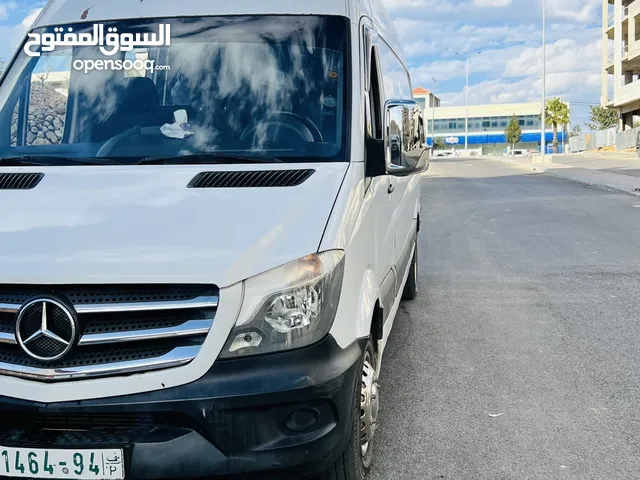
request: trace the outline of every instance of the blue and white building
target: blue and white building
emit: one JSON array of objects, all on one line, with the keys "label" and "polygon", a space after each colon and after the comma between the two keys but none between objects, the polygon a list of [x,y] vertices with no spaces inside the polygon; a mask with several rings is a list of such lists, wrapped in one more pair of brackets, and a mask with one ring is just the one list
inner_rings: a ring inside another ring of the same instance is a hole
[{"label": "blue and white building", "polygon": [[[541,108],[540,103],[519,103],[515,104],[471,105],[468,109],[468,149],[471,153],[487,155],[507,153],[512,147],[506,140],[505,130],[511,118],[515,114],[518,119],[522,133],[520,142],[515,145],[515,149],[526,150],[533,152],[540,152],[541,128],[541,122],[540,118]],[[465,106],[441,107],[425,108],[424,116],[428,121],[427,137],[430,145],[434,135],[444,143],[447,149],[464,150],[465,146],[465,119],[467,111]],[[547,153],[551,152],[553,136],[552,127],[547,125],[545,136],[547,147]],[[558,152],[562,152],[563,142],[568,140],[563,133],[563,127],[558,126]]]}]

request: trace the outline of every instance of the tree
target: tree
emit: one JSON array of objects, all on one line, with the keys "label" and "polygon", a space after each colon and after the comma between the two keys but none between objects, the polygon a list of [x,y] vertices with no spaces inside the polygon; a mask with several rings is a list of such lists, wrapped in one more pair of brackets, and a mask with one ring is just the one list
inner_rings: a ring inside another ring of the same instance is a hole
[{"label": "tree", "polygon": [[556,154],[558,150],[558,126],[561,126],[564,130],[564,126],[568,124],[570,120],[570,111],[568,106],[560,98],[556,97],[546,101],[546,122],[553,127],[553,150]]},{"label": "tree", "polygon": [[599,106],[591,106],[590,118],[590,122],[586,123],[587,127],[592,130],[604,130],[618,126],[619,116],[618,111]]},{"label": "tree", "polygon": [[508,125],[505,131],[505,134],[507,142],[512,144],[512,150],[515,149],[515,144],[519,142],[521,138],[522,132],[519,121],[515,113],[510,120]]},{"label": "tree", "polygon": [[45,62],[45,67],[43,72],[39,74],[39,78],[40,86],[44,87],[53,69],[50,63],[49,58],[46,58],[44,64]]},{"label": "tree", "polygon": [[444,149],[445,147],[445,145],[442,139],[440,138],[435,138],[434,145],[435,149],[439,149],[437,150]]},{"label": "tree", "polygon": [[581,125],[575,125],[572,130],[569,134],[569,137],[576,137],[581,135],[582,134],[582,130],[580,126]]}]

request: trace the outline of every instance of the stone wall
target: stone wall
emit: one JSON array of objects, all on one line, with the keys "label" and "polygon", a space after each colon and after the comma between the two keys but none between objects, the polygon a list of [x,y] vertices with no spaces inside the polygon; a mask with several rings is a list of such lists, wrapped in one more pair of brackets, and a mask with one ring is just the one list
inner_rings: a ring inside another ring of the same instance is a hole
[{"label": "stone wall", "polygon": [[[66,107],[67,97],[48,85],[42,85],[38,82],[33,82],[31,88],[31,93],[28,111],[28,117],[26,139],[26,145],[41,145],[58,144],[62,139],[66,117]],[[13,116],[11,129],[12,139],[12,145],[16,145],[17,125],[17,110]]]}]

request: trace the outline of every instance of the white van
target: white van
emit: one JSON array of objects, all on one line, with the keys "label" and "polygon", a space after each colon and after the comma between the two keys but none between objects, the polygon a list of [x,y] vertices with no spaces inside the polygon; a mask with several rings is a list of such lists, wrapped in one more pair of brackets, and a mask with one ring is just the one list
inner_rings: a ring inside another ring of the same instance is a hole
[{"label": "white van", "polygon": [[264,473],[295,475],[320,472],[323,479],[361,480],[370,467],[379,401],[377,383],[383,354],[400,301],[417,296],[417,238],[420,227],[420,176],[429,162],[422,114],[412,97],[412,87],[397,33],[379,0],[293,0],[212,2],[208,0],[112,0],[104,2],[53,0],[46,6],[0,80],[0,452],[0,476],[79,479],[166,479]]}]

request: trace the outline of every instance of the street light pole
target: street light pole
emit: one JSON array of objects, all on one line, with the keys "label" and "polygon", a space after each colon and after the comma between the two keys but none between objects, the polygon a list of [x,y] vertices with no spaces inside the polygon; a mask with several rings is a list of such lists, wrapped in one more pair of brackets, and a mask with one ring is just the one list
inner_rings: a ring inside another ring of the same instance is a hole
[{"label": "street light pole", "polygon": [[466,90],[465,88],[466,93],[465,98],[466,102],[465,113],[465,154],[469,153],[468,152],[468,126],[469,92],[469,58],[467,55],[466,62]]},{"label": "street light pole", "polygon": [[[468,150],[468,129],[469,107],[469,60],[472,55],[464,55],[458,52],[454,52],[455,55],[464,56],[466,57],[466,77],[465,100],[465,154]],[[473,55],[479,55],[483,52],[478,52]]]},{"label": "street light pole", "polygon": [[[432,146],[435,151],[435,95],[432,91],[431,95],[432,109]],[[436,78],[432,78],[435,86],[437,83],[435,79]]]},{"label": "street light pole", "polygon": [[[567,125],[563,123],[562,128],[562,154],[565,154],[565,133],[567,129]],[[564,104],[564,94],[562,97],[562,104]]]},{"label": "street light pole", "polygon": [[542,0],[542,102],[541,125],[541,154],[545,156],[546,150],[546,74],[546,0]]}]

